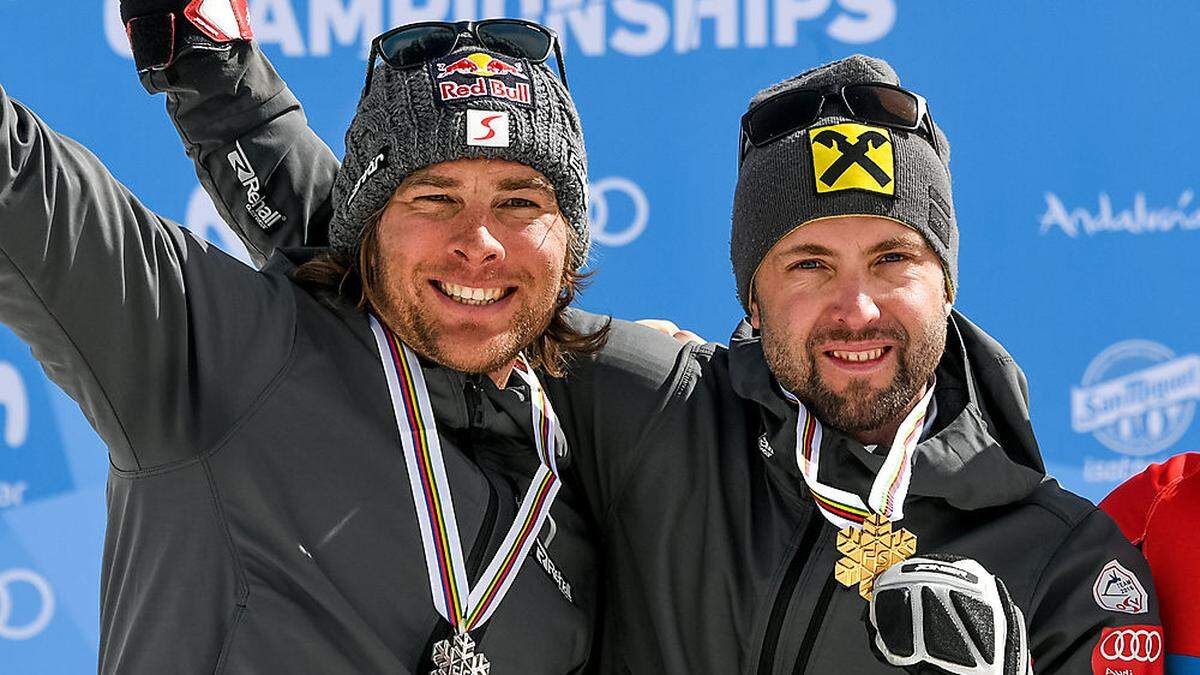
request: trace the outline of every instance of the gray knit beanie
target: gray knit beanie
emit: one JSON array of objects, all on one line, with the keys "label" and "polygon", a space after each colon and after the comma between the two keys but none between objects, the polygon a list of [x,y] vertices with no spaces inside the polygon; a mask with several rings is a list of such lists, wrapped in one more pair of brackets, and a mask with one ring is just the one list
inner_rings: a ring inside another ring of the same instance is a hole
[{"label": "gray knit beanie", "polygon": [[[935,127],[940,156],[922,134],[854,121],[835,99],[827,99],[819,121],[761,147],[749,146],[739,170],[732,217],[731,256],[740,301],[748,313],[753,281],[759,265],[774,245],[792,231],[813,220],[834,216],[861,215],[881,216],[901,222],[919,232],[940,259],[945,271],[948,296],[953,300],[957,286],[958,233],[952,200],[948,142],[940,129]],[[818,67],[765,89],[752,98],[750,107],[779,92],[857,83],[877,82],[899,85],[899,78],[887,62],[859,54]],[[869,161],[855,161],[854,152],[864,150]],[[854,150],[841,152],[853,144]]]},{"label": "gray knit beanie", "polygon": [[382,63],[376,65],[368,93],[361,99],[345,139],[345,156],[333,186],[334,207],[329,236],[331,248],[355,256],[366,222],[385,205],[407,175],[432,164],[466,158],[504,159],[524,164],[543,174],[553,186],[560,210],[572,231],[568,263],[574,270],[586,263],[589,245],[587,213],[588,187],[585,151],[580,120],[568,90],[547,66],[496,53],[469,42],[451,54],[417,67],[399,70]]}]

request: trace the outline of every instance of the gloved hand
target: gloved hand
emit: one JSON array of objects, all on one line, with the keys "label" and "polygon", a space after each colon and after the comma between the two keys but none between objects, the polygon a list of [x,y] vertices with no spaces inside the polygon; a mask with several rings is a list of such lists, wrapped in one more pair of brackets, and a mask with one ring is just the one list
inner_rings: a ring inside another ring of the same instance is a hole
[{"label": "gloved hand", "polygon": [[246,0],[120,0],[121,17],[129,37],[138,72],[165,69],[173,63],[181,47],[191,42],[221,43],[252,38]]},{"label": "gloved hand", "polygon": [[1031,671],[1024,618],[1002,582],[973,560],[956,556],[930,555],[905,560],[884,571],[875,582],[869,610],[869,628],[879,655],[888,663],[915,674],[950,673],[956,675],[1028,675]]}]

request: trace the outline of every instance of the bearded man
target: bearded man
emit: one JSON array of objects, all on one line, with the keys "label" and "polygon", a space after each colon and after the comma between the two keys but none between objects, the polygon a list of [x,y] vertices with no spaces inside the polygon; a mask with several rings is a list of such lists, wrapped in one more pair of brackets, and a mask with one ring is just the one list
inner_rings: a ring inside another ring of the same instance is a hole
[{"label": "bearded man", "polygon": [[[29,344],[51,378],[75,399],[110,449],[109,524],[102,572],[101,673],[487,673],[564,673],[583,669],[592,654],[595,552],[578,496],[560,480],[570,455],[539,378],[559,372],[568,357],[592,352],[604,341],[603,325],[584,334],[563,322],[587,249],[585,156],[578,117],[566,87],[544,63],[556,49],[554,33],[534,23],[508,21],[431,34],[374,68],[348,135],[350,152],[370,153],[338,174],[330,251],[278,257],[257,273],[144,207],[85,150],[0,91],[0,320]],[[469,57],[484,58],[518,94],[437,101],[437,68]],[[149,17],[131,22],[132,36],[175,35],[174,29]]]},{"label": "bearded man", "polygon": [[[1029,420],[1024,376],[1003,348],[951,307],[957,291],[957,224],[950,185],[949,144],[930,116],[924,99],[899,87],[899,78],[887,63],[859,55],[799,74],[756,95],[743,119],[731,254],[740,299],[747,313],[728,350],[712,344],[672,350],[657,336],[616,321],[605,348],[546,384],[573,449],[577,475],[601,534],[606,585],[600,663],[604,673],[884,672],[1025,673],[1031,659],[1039,672],[1159,672],[1161,660],[1127,663],[1105,651],[1106,639],[1118,630],[1158,631],[1158,610],[1143,560],[1102,513],[1046,476]],[[148,88],[168,92],[168,101],[203,178],[221,205],[236,204],[243,190],[224,167],[229,149],[248,144],[258,148],[269,194],[288,209],[288,223],[270,236],[295,240],[306,226],[320,239],[314,199],[287,199],[298,183],[310,197],[323,193],[278,161],[290,148],[318,146],[297,121],[299,109],[251,43],[233,41],[222,54],[209,50],[142,73]],[[240,99],[245,114],[211,132],[206,114]],[[230,208],[242,237],[262,240],[261,228]],[[294,160],[308,178],[327,152]],[[360,174],[369,154],[347,153]]]}]

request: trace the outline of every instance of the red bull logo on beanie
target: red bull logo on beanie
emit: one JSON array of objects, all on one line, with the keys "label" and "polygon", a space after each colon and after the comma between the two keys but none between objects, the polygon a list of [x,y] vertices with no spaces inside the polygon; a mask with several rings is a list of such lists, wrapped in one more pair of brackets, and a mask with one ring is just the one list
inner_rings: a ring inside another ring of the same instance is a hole
[{"label": "red bull logo on beanie", "polygon": [[510,63],[499,58],[483,52],[476,52],[467,56],[459,58],[448,64],[438,63],[436,65],[438,78],[444,78],[456,74],[487,77],[492,77],[498,75],[512,75],[522,79],[528,79],[520,62]]},{"label": "red bull logo on beanie", "polygon": [[442,104],[453,102],[477,100],[483,98],[493,98],[511,102],[523,107],[533,108],[533,92],[528,72],[529,64],[518,59],[497,56],[486,52],[478,51],[466,55],[456,54],[430,63],[430,69],[435,91],[435,100]]}]

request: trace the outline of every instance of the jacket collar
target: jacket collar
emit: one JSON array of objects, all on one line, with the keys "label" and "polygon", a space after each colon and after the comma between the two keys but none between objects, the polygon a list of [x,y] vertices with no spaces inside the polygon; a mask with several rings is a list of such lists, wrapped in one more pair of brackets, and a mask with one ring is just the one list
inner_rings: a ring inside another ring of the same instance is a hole
[{"label": "jacket collar", "polygon": [[[916,449],[910,495],[941,498],[959,509],[970,510],[1010,503],[1026,497],[1044,478],[1044,467],[1030,422],[1025,377],[1010,356],[997,342],[957,312],[952,312],[947,324],[947,347],[936,373],[935,399],[939,416]],[[796,410],[784,397],[764,358],[760,336],[743,320],[731,338],[730,367],[733,390],[740,396],[757,404],[762,410],[764,440],[773,451],[766,460],[783,470],[770,472],[791,482],[802,480],[795,456]],[[834,479],[853,473],[861,477],[872,477],[882,465],[884,457],[867,451],[861,443],[826,425],[822,436],[821,473]]]}]

